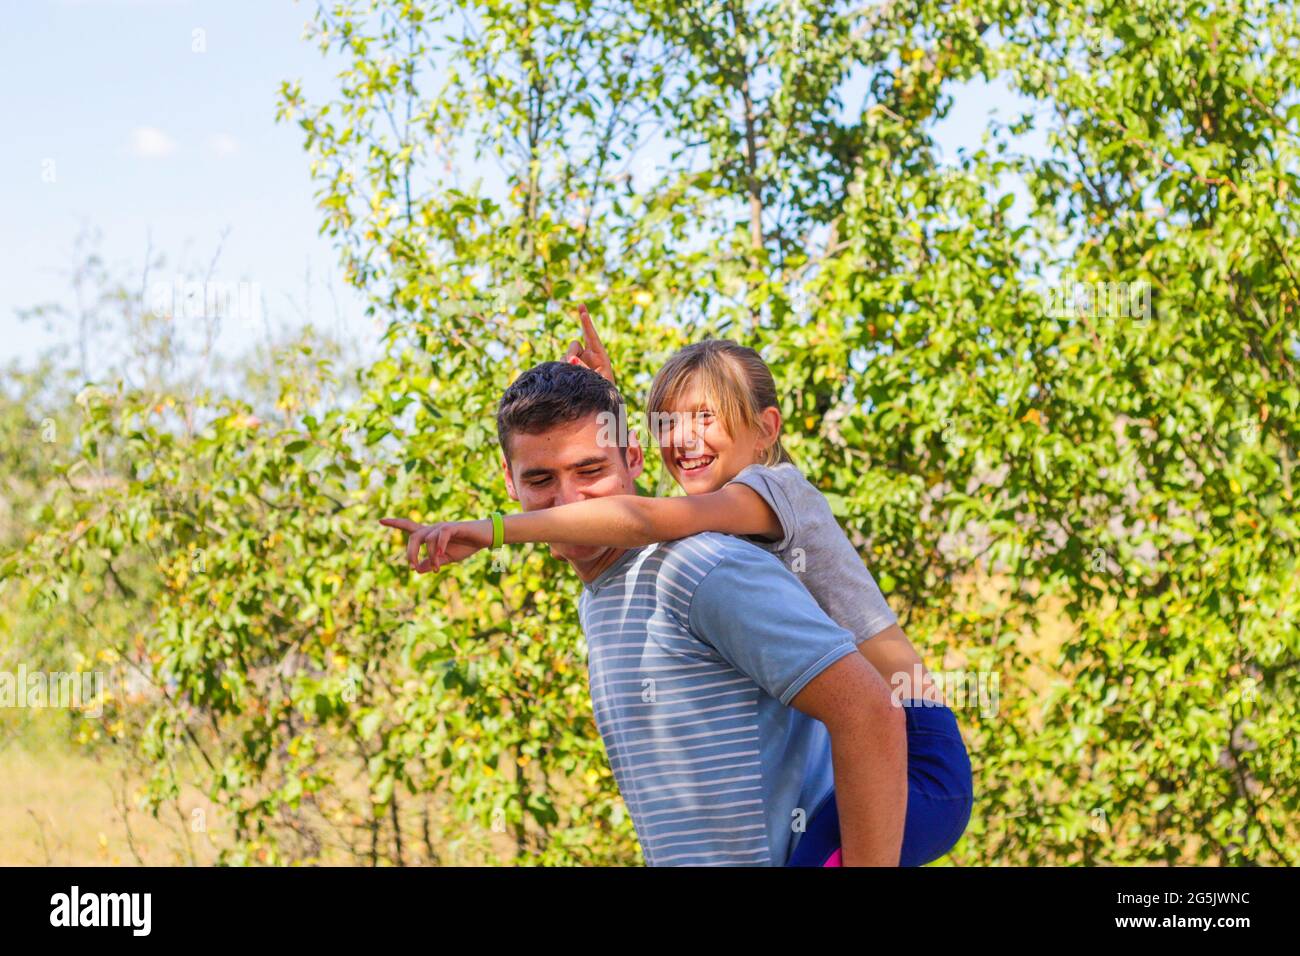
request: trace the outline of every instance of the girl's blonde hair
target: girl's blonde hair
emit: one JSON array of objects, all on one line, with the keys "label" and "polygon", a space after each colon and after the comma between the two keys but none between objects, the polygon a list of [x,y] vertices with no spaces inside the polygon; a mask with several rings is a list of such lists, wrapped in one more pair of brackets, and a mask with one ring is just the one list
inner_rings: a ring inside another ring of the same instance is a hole
[{"label": "girl's blonde hair", "polygon": [[[660,422],[690,384],[697,385],[704,398],[729,435],[735,436],[745,429],[762,430],[760,414],[767,407],[780,407],[771,371],[756,351],[730,340],[708,339],[687,346],[673,355],[655,376],[648,399],[651,433],[657,442],[660,438],[654,423]],[[766,450],[761,463],[768,466],[793,462],[781,444],[779,431],[775,440]]]}]

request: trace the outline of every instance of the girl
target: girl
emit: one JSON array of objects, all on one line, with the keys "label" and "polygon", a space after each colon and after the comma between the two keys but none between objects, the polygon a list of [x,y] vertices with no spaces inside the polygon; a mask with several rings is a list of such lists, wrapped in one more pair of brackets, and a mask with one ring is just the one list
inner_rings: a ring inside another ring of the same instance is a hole
[{"label": "girl", "polygon": [[[892,686],[895,700],[905,707],[908,740],[909,786],[901,865],[922,865],[947,854],[964,832],[972,806],[971,767],[954,713],[942,704],[933,682],[862,561],[836,521],[824,496],[798,471],[780,442],[781,419],[773,376],[756,351],[726,340],[707,340],[683,348],[656,374],[648,400],[651,425],[667,471],[686,493],[686,497],[654,498],[628,495],[596,498],[542,510],[504,516],[502,541],[635,548],[709,531],[737,534],[776,554],[799,578],[830,618],[852,633],[860,651]],[[407,545],[416,570],[436,570],[493,544],[493,521],[485,520],[434,524],[416,530]],[[833,791],[813,814],[787,866],[840,866],[838,820]],[[565,359],[591,367],[612,382],[608,358],[584,309],[585,349],[575,341]],[[420,546],[428,547],[429,560],[419,561]]]}]

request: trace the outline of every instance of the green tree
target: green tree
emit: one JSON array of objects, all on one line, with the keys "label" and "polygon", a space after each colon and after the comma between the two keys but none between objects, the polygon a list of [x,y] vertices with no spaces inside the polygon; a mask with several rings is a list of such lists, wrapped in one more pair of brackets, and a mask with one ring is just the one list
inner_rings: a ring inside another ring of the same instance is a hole
[{"label": "green tree", "polygon": [[[498,567],[473,560],[431,580],[410,575],[378,516],[464,517],[507,506],[491,420],[498,395],[522,366],[563,353],[576,300],[590,303],[630,402],[640,404],[658,363],[687,340],[724,333],[761,348],[777,373],[792,455],[820,486],[933,666],[997,682],[997,713],[958,708],[976,769],[976,814],[951,859],[964,863],[1296,862],[1297,530],[1293,500],[1300,334],[1296,320],[1297,30],[1294,5],[1076,2],[713,3],[341,2],[318,6],[310,36],[342,65],[336,95],[315,103],[292,81],[281,88],[280,117],[302,129],[323,222],[351,280],[388,321],[383,359],[347,378],[355,392],[332,399],[330,366],[298,350],[306,365],[281,381],[278,409],[212,396],[187,404],[185,432],[148,417],[156,398],[113,387],[86,393],[81,459],[112,443],[123,482],[105,515],[71,546],[109,557],[169,541],[147,646],[157,683],[178,687],[142,741],[157,756],[186,735],[209,763],[199,772],[236,821],[229,861],[320,859],[326,832],[374,863],[484,857],[524,862],[629,862],[638,858],[589,713],[572,575],[535,548]],[[1004,83],[1032,107],[948,163],[932,138],[964,83]],[[62,490],[53,525],[6,567],[36,593],[64,594],[80,572],[47,547],[93,504]],[[1045,135],[1047,158],[1021,153],[1023,134]]]}]

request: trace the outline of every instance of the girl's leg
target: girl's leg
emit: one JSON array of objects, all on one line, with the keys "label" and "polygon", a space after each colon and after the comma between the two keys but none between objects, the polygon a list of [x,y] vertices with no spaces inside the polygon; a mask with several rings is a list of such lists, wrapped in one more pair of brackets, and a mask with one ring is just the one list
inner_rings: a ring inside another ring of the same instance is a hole
[{"label": "girl's leg", "polygon": [[[972,776],[969,759],[954,713],[945,706],[928,706],[921,700],[904,701],[908,734],[908,801],[900,863],[904,866],[920,866],[942,857],[956,844],[969,821],[973,800]],[[837,810],[833,791],[810,819],[807,832],[802,836],[787,866],[842,866]]]},{"label": "girl's leg", "polygon": [[904,837],[900,863],[904,866],[920,866],[946,855],[959,840],[969,822],[973,801],[972,772],[968,754],[954,713],[946,706],[927,705],[923,700],[904,701],[908,734],[908,769],[909,785]]},{"label": "girl's leg", "polygon": [[832,856],[839,858],[840,838],[839,825],[834,792],[832,791],[810,815],[806,830],[799,840],[786,866],[801,867],[818,867],[831,864],[827,862]]}]

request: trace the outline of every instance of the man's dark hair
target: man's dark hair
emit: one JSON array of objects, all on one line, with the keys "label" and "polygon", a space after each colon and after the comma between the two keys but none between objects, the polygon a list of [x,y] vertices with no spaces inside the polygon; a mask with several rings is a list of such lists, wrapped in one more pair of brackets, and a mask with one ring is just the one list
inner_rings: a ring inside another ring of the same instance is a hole
[{"label": "man's dark hair", "polygon": [[603,418],[601,422],[619,423],[616,435],[622,454],[627,455],[624,441],[626,412],[622,397],[617,388],[590,368],[557,361],[549,361],[537,365],[522,373],[505,391],[498,406],[497,417],[498,438],[505,458],[510,459],[509,440],[514,433],[539,434],[561,424],[570,423],[594,414],[609,413],[610,418]]}]

